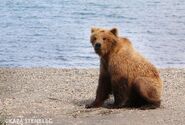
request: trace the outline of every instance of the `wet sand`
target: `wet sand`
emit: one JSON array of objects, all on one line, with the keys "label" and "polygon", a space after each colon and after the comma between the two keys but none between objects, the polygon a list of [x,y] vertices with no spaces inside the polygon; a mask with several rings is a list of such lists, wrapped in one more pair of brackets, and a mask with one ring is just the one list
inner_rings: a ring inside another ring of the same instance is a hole
[{"label": "wet sand", "polygon": [[[98,69],[72,69],[50,68],[0,68],[0,120],[1,122],[8,119],[14,119],[18,118],[27,119],[50,119],[54,125],[66,125],[70,124],[83,125],[89,124],[94,125],[114,125],[112,124],[121,125],[166,125],[178,125],[185,124],[185,69],[160,69],[160,73],[162,78],[164,82],[164,88],[162,100],[162,104],[160,108],[153,110],[127,109],[128,108],[118,109],[108,109],[104,107],[100,108],[92,109],[85,109],[85,104],[89,103],[94,100],[97,85],[98,81]],[[107,101],[109,103],[113,101],[111,99]]]}]

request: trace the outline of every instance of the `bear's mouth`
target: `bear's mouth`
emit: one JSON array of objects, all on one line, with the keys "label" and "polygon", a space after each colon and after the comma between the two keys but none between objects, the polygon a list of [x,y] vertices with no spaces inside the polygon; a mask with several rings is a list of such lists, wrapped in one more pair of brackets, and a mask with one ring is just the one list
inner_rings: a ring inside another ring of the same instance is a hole
[{"label": "bear's mouth", "polygon": [[101,53],[100,49],[94,49],[95,51],[95,53],[100,54]]}]

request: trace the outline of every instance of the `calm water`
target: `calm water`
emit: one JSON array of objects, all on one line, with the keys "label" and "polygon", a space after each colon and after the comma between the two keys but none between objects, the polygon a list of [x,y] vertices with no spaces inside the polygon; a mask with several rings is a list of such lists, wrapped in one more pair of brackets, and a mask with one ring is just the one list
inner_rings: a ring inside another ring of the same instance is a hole
[{"label": "calm water", "polygon": [[99,0],[46,0],[0,0],[0,67],[36,67],[40,66],[55,67],[95,67],[99,65],[98,56],[95,55],[89,41],[90,29],[92,26],[107,27],[118,27],[119,29],[120,35],[128,37],[132,40],[134,45],[140,52],[151,60],[155,64],[160,67],[185,67],[185,0],[110,0],[106,0],[106,2]]}]

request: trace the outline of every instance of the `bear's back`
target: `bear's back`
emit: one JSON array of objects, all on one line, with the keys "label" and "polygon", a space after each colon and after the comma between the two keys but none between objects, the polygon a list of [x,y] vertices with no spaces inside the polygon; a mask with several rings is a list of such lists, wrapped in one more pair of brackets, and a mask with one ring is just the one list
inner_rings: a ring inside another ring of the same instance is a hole
[{"label": "bear's back", "polygon": [[129,39],[125,38],[119,38],[119,43],[117,46],[117,51],[110,56],[111,60],[110,58],[109,67],[110,71],[117,74],[122,74],[131,77],[131,79],[134,79],[136,77],[153,77],[158,79],[159,78],[159,74],[157,70],[153,64],[152,64],[138,52],[133,48],[132,44]]}]

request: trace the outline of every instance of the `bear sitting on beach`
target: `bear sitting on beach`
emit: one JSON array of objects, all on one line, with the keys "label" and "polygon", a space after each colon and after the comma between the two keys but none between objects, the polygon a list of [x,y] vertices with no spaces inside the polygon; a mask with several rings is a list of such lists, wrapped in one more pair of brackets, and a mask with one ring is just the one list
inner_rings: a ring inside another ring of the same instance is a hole
[{"label": "bear sitting on beach", "polygon": [[136,51],[133,47],[131,43],[127,38],[123,38],[118,36],[118,32],[116,28],[110,30],[99,28],[91,28],[91,36],[90,40],[95,51],[100,57],[100,71],[98,87],[96,93],[96,97],[95,101],[90,104],[86,105],[86,108],[98,107],[102,106],[105,100],[108,99],[110,94],[113,94],[114,98],[114,104],[112,104],[111,108],[134,107],[139,107],[156,108],[160,106],[160,101],[162,89],[162,82],[160,78],[159,74],[156,68],[146,59]]}]

